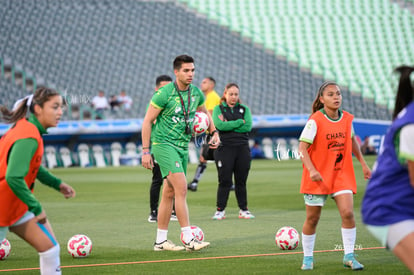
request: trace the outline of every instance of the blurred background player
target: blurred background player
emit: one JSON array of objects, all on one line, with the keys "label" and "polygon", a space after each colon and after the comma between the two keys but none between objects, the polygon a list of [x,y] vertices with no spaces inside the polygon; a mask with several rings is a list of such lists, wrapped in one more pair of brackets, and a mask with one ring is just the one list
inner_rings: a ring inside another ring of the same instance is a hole
[{"label": "blurred background player", "polygon": [[214,156],[217,169],[219,182],[217,193],[216,211],[212,219],[217,220],[221,220],[225,218],[225,210],[228,200],[230,191],[233,184],[233,174],[235,183],[235,193],[240,210],[239,213],[239,218],[246,219],[251,219],[255,217],[248,211],[247,202],[247,191],[246,184],[251,164],[251,155],[249,145],[249,133],[252,128],[252,117],[250,109],[245,105],[240,103],[239,88],[236,83],[230,83],[226,85],[223,96],[219,105],[214,108],[213,115],[213,120],[220,135],[221,143],[215,152]]},{"label": "blurred background player", "polygon": [[[199,162],[195,173],[194,178],[190,184],[188,184],[188,189],[192,191],[197,191],[198,183],[205,170],[207,167],[207,160],[214,160],[214,150],[210,148],[209,144],[207,139],[205,143],[206,144],[202,144],[200,153]],[[216,81],[213,77],[209,76],[202,80],[200,89],[202,90],[205,96],[205,105],[208,112],[212,115],[214,107],[220,104],[220,97],[215,90]]]},{"label": "blurred background player", "polygon": [[302,242],[304,254],[302,270],[313,270],[313,254],[316,235],[316,228],[324,205],[328,195],[334,199],[342,220],[342,225],[341,229],[344,251],[343,265],[354,270],[360,270],[365,267],[357,261],[353,253],[356,239],[356,231],[353,207],[353,196],[356,192],[356,183],[352,157],[353,153],[362,166],[365,179],[370,178],[371,172],[364,159],[353,129],[353,115],[341,109],[342,99],[340,88],[336,83],[327,81],[321,85],[312,106],[312,113],[300,136],[299,150],[303,164],[303,171],[300,192],[304,194],[306,209],[306,217],[302,232]]},{"label": "blurred background player", "polygon": [[370,180],[367,186],[361,209],[363,221],[367,226],[368,230],[388,249],[392,251],[410,270],[414,275],[414,151],[414,89],[410,76],[414,70],[414,67],[402,66],[395,70],[401,74],[395,105],[392,124],[387,132]]},{"label": "blurred background player", "polygon": [[[173,63],[174,72],[176,79],[173,83],[168,84],[158,90],[152,97],[142,125],[142,167],[152,170],[153,166],[150,150],[150,141],[152,145],[151,150],[160,167],[162,177],[168,180],[163,186],[163,191],[158,213],[158,222],[156,240],[154,244],[154,251],[168,250],[177,251],[181,250],[196,251],[207,247],[210,243],[197,240],[194,236],[191,229],[187,201],[187,187],[186,174],[188,159],[188,145],[192,136],[191,123],[197,110],[206,113],[210,120],[209,132],[214,134],[210,142],[212,146],[218,146],[220,140],[210,115],[204,105],[205,98],[202,92],[195,86],[191,84],[194,76],[195,67],[193,57],[186,55],[181,55],[176,57]],[[174,203],[177,216],[181,229],[181,240],[184,246],[180,246],[167,239],[169,222]]]},{"label": "blurred background player", "polygon": [[[60,248],[44,210],[33,194],[35,180],[38,179],[42,183],[60,192],[67,198],[75,197],[75,190],[48,172],[41,164],[44,149],[42,135],[47,133],[48,127],[56,127],[63,114],[63,98],[56,90],[40,87],[31,95],[17,102],[11,112],[4,106],[0,106],[4,121],[15,124],[3,136],[0,141],[0,200],[2,204],[0,215],[0,240],[4,239],[8,231],[13,232],[36,249],[39,255],[41,274],[61,274],[60,267]],[[26,114],[29,109],[31,114],[27,120]]]},{"label": "blurred background player", "polygon": [[[152,181],[150,189],[150,207],[151,211],[147,221],[152,222],[157,222],[158,208],[159,198],[161,187],[163,183],[163,179],[161,173],[160,168],[158,164],[154,159],[153,153],[151,155],[153,160],[152,177]],[[156,79],[155,91],[169,83],[172,82],[172,78],[167,75],[159,75]],[[174,221],[178,220],[177,219],[173,206],[173,209],[170,220]]]}]

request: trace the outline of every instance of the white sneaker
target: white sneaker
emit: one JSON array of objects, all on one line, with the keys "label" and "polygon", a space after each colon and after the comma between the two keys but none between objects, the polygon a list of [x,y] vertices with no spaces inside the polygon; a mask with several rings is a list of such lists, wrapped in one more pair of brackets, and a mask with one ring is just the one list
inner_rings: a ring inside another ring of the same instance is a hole
[{"label": "white sneaker", "polygon": [[193,238],[189,243],[184,243],[184,246],[187,251],[197,251],[209,246],[211,244],[208,242],[204,242],[196,240],[198,239]]},{"label": "white sneaker", "polygon": [[178,219],[175,212],[172,212],[170,219],[170,221],[178,221]]},{"label": "white sneaker", "polygon": [[157,244],[158,243],[154,243],[154,251],[181,251],[185,249],[185,247],[181,246],[179,246],[175,245],[172,241],[168,240],[165,240],[164,242]]},{"label": "white sneaker", "polygon": [[221,220],[225,219],[225,212],[224,210],[222,211],[216,211],[213,217],[211,218],[214,220]]},{"label": "white sneaker", "polygon": [[247,210],[246,211],[240,210],[239,214],[239,218],[242,219],[253,219],[256,217],[253,215]]}]

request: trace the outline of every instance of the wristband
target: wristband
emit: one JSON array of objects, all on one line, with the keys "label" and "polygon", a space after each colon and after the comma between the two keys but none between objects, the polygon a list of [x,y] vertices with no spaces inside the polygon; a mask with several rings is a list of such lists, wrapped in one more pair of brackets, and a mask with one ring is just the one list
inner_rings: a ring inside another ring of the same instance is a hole
[{"label": "wristband", "polygon": [[147,146],[149,147],[142,147],[142,149],[149,149],[151,147]]},{"label": "wristband", "polygon": [[149,151],[148,152],[144,152],[141,154],[146,155],[152,154],[149,152]]},{"label": "wristband", "polygon": [[215,130],[213,130],[210,134],[210,136],[212,136],[219,131]]}]

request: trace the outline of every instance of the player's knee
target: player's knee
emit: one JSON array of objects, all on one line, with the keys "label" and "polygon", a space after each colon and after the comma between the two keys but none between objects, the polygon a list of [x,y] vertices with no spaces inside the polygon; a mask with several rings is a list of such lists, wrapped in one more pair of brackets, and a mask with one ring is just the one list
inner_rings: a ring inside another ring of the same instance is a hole
[{"label": "player's knee", "polygon": [[345,210],[341,212],[341,216],[344,221],[353,221],[354,219],[354,214],[353,210],[349,209],[351,210]]},{"label": "player's knee", "polygon": [[307,215],[306,222],[307,224],[312,227],[316,227],[319,221],[320,217],[320,215],[309,215],[308,217]]},{"label": "player's knee", "polygon": [[176,199],[179,198],[185,198],[187,194],[187,188],[181,188],[176,190],[175,189],[175,194],[174,194]]}]

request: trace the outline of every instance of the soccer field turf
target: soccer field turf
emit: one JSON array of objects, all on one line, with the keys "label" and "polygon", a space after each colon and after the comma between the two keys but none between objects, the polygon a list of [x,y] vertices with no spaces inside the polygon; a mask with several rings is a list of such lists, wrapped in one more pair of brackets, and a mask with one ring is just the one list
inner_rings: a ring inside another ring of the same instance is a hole
[{"label": "soccer field turf", "polygon": [[[250,220],[238,220],[238,210],[234,192],[230,194],[225,220],[217,221],[211,219],[215,211],[217,180],[216,168],[211,162],[202,178],[197,192],[188,192],[188,199],[191,224],[196,225],[203,229],[207,241],[211,242],[210,248],[197,252],[156,252],[152,250],[156,232],[156,223],[149,223],[147,219],[149,214],[149,192],[151,172],[141,167],[80,168],[54,169],[53,173],[74,187],[77,192],[77,198],[66,200],[57,192],[38,183],[35,189],[35,195],[41,202],[47,213],[61,247],[61,264],[63,274],[294,274],[302,272],[300,268],[302,260],[302,245],[292,251],[282,251],[277,248],[274,241],[275,232],[284,225],[294,226],[300,233],[305,216],[303,198],[299,191],[301,172],[301,161],[253,160],[248,182],[248,195],[249,209],[257,218]],[[379,244],[367,231],[361,223],[360,206],[366,183],[363,178],[360,164],[354,160],[359,193],[355,196],[355,213],[357,224],[356,254],[365,267],[364,274],[410,274],[407,270],[392,253],[381,248]],[[328,200],[322,211],[322,216],[318,226],[315,250],[315,269],[309,273],[322,274],[345,274],[353,271],[344,269],[342,262],[341,222],[334,200]],[[0,271],[10,271],[5,274],[39,274],[38,265],[38,257],[36,251],[10,232],[7,237],[12,244],[12,253],[8,259],[0,262]],[[92,254],[88,258],[74,259],[67,253],[66,244],[70,237],[79,233],[86,234],[93,242]],[[178,222],[171,222],[168,235],[173,242],[180,244],[180,228]],[[187,178],[191,181],[196,165],[189,165]],[[374,159],[369,157],[368,161],[371,167]]]}]

